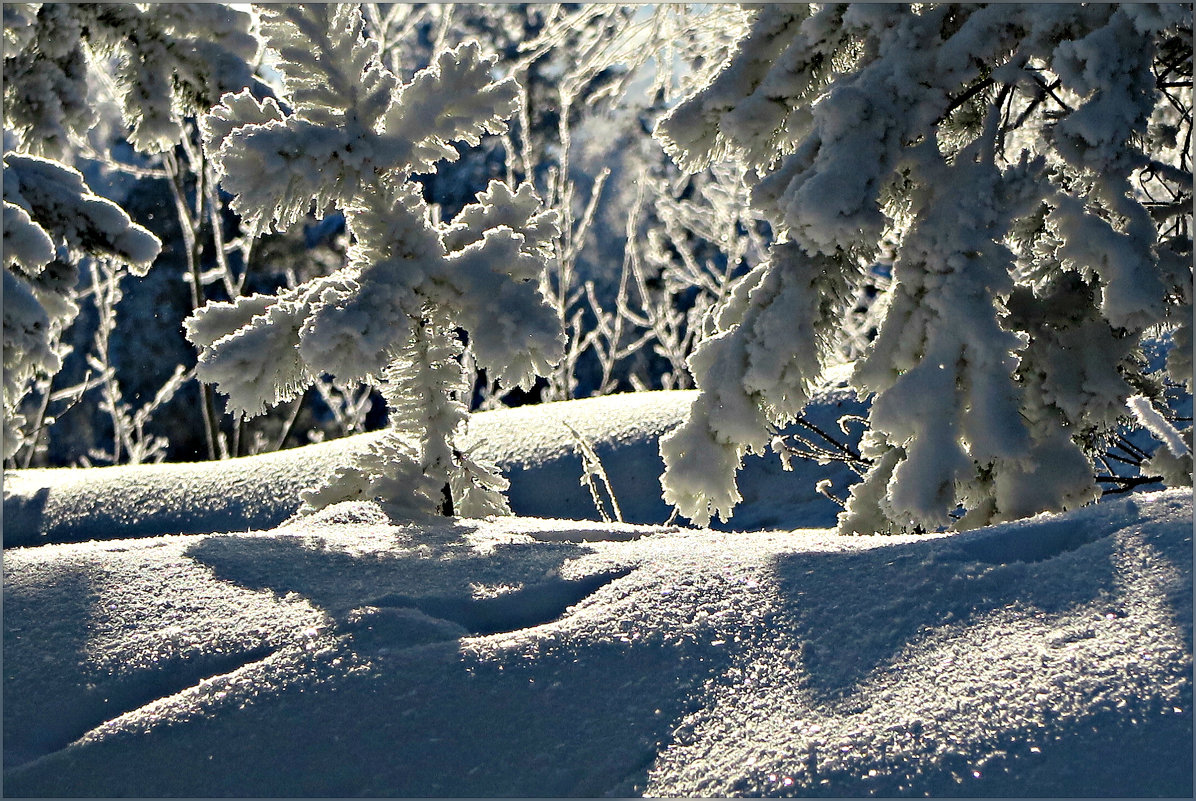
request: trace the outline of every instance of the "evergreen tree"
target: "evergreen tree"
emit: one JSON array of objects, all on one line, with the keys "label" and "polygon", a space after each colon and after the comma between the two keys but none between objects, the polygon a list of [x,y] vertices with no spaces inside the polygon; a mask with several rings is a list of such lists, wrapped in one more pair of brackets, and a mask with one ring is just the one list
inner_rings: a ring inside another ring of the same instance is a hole
[{"label": "evergreen tree", "polygon": [[61,352],[57,337],[78,311],[74,298],[82,258],[110,259],[143,275],[160,252],[160,242],[149,232],[132,222],[118,206],[91,193],[79,172],[52,160],[11,152],[4,155],[4,191],[3,246],[5,260],[3,322],[4,353],[3,366],[3,458],[11,457],[25,441],[25,419],[18,406],[37,375],[51,375],[61,368]]},{"label": "evergreen tree", "polygon": [[377,41],[365,36],[362,16],[357,5],[262,6],[262,31],[285,81],[284,103],[257,100],[247,91],[227,95],[201,121],[205,149],[245,226],[255,233],[286,228],[310,210],[341,209],[352,241],[346,267],[274,296],[255,295],[229,303],[210,304],[187,321],[188,337],[201,349],[199,375],[227,394],[231,406],[250,416],[295,395],[322,372],[343,380],[377,380],[390,403],[390,431],[379,449],[306,496],[309,509],[351,497],[378,497],[410,510],[475,515],[504,510],[501,479],[454,444],[466,421],[458,328],[466,334],[472,359],[502,381],[526,386],[549,369],[562,343],[556,317],[537,284],[556,232],[556,214],[544,211],[530,183],[514,189],[496,181],[447,224],[434,220],[413,176],[458,157],[456,143],[477,144],[483,135],[501,133],[517,108],[518,88],[513,79],[495,81],[475,42],[441,52],[431,65],[403,84],[380,59]]},{"label": "evergreen tree", "polygon": [[[745,277],[713,317],[717,331],[689,361],[700,391],[687,422],[663,441],[665,498],[698,523],[729,512],[740,498],[733,478],[746,451],[763,452],[777,426],[795,419],[836,346],[840,319],[885,237],[897,241],[893,278],[876,338],[854,369],[854,386],[874,398],[861,451],[870,465],[840,518],[841,530],[861,532],[977,525],[1073,507],[1099,496],[1090,452],[1103,435],[1125,420],[1130,396],[1158,393],[1158,376],[1147,376],[1140,343],[1161,328],[1175,332],[1165,378],[1191,386],[1191,89],[1192,13],[1189,5],[774,5],[757,8],[749,30],[717,76],[663,119],[656,133],[679,164],[692,171],[726,157],[742,166],[753,200],[778,235],[767,262]],[[1172,478],[1191,484],[1189,467]]]},{"label": "evergreen tree", "polygon": [[78,312],[76,297],[81,265],[85,259],[103,259],[143,276],[161,249],[161,243],[115,204],[94,194],[78,171],[67,165],[77,144],[97,121],[87,95],[95,64],[110,60],[115,64],[112,86],[119,100],[132,144],[143,153],[158,153],[179,143],[184,118],[208,107],[226,90],[247,85],[257,50],[248,15],[220,4],[109,4],[23,3],[4,5],[4,254],[4,458],[10,458],[27,440],[26,422],[20,408],[35,379],[58,372],[67,349],[58,340]]},{"label": "evergreen tree", "polygon": [[5,129],[17,135],[19,151],[61,159],[74,139],[86,132],[96,121],[88,99],[89,65],[114,60],[113,86],[130,130],[129,140],[141,152],[156,153],[173,147],[180,139],[183,119],[211,107],[222,94],[250,84],[258,43],[250,31],[250,16],[223,4],[22,3],[4,5],[5,28],[4,91]]}]

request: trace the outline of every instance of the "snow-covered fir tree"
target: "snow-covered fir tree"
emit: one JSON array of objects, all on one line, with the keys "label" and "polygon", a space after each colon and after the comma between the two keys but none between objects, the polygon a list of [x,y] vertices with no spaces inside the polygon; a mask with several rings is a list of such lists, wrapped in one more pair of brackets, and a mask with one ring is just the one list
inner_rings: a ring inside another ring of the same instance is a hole
[{"label": "snow-covered fir tree", "polygon": [[207,306],[187,321],[188,338],[201,349],[199,375],[226,393],[231,406],[249,416],[294,396],[321,373],[343,381],[379,381],[388,400],[390,428],[376,450],[306,495],[308,509],[359,496],[379,498],[408,511],[481,516],[505,510],[502,478],[456,445],[468,417],[459,330],[467,337],[469,357],[502,381],[526,386],[548,371],[563,343],[558,321],[540,291],[539,279],[557,232],[556,213],[544,211],[530,184],[513,187],[495,181],[449,223],[436,220],[411,175],[432,172],[438,162],[456,160],[458,142],[475,146],[483,135],[501,133],[518,109],[518,87],[513,79],[493,80],[490,60],[472,42],[438,53],[432,64],[404,84],[380,59],[378,43],[367,36],[357,4],[260,6],[263,35],[286,85],[282,101],[256,99],[248,90],[226,95],[201,121],[204,147],[245,226],[254,234],[287,228],[314,207],[318,214],[334,207],[344,212],[351,243],[345,268],[274,295],[257,295]]},{"label": "snow-covered fir tree", "polygon": [[[869,467],[840,515],[840,530],[854,532],[966,527],[1074,507],[1099,496],[1091,454],[1106,433],[1127,419],[1128,398],[1156,394],[1162,378],[1192,388],[1191,147],[1192,10],[1190,5],[769,5],[755,9],[751,27],[719,74],[662,120],[656,133],[679,164],[693,171],[720,159],[735,159],[752,187],[752,204],[766,216],[777,236],[768,261],[745,277],[715,314],[716,333],[689,360],[700,392],[687,423],[662,441],[665,498],[697,522],[728,515],[739,499],[734,476],[746,451],[763,452],[777,426],[795,418],[835,348],[841,318],[883,239],[896,241],[896,258],[877,336],[853,372],[856,389],[874,397],[861,452]],[[1147,375],[1141,340],[1167,331],[1175,342],[1163,376]],[[1170,480],[1191,484],[1190,452],[1186,469],[1171,470]]]}]

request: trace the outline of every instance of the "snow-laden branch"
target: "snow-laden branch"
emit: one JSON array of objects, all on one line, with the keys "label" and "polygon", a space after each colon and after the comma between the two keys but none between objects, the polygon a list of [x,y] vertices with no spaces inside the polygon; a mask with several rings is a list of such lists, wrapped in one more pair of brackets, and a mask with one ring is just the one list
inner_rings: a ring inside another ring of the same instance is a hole
[{"label": "snow-laden branch", "polygon": [[665,498],[698,523],[729,512],[739,498],[733,478],[746,451],[761,451],[779,426],[796,418],[810,385],[832,359],[846,303],[883,241],[897,244],[892,284],[880,306],[877,336],[855,368],[853,385],[874,398],[860,453],[871,466],[839,517],[842,530],[865,532],[977,525],[1080,505],[1100,494],[1086,447],[1124,418],[1126,399],[1147,383],[1137,344],[1159,325],[1177,329],[1169,379],[1190,383],[1191,306],[1191,212],[1153,203],[1133,188],[1142,176],[1190,192],[1190,144],[1191,96],[1160,87],[1154,66],[1164,60],[1163,72],[1191,62],[1190,6],[876,5],[790,6],[762,6],[720,73],[662,120],[655,133],[679,165],[691,171],[730,157],[742,167],[752,200],[778,235],[769,262],[746,276],[713,316],[715,334],[698,348],[689,363],[700,392],[689,421],[662,442]]},{"label": "snow-laden branch", "polygon": [[18,407],[35,376],[55,374],[62,366],[57,344],[58,334],[72,321],[79,310],[73,299],[82,258],[104,259],[143,275],[161,251],[161,244],[153,234],[134,223],[118,205],[93,194],[78,171],[57,162],[34,156],[11,152],[4,155],[4,218],[3,248],[5,256],[3,330],[4,351],[3,372],[3,457],[8,458],[23,445],[25,420]]}]

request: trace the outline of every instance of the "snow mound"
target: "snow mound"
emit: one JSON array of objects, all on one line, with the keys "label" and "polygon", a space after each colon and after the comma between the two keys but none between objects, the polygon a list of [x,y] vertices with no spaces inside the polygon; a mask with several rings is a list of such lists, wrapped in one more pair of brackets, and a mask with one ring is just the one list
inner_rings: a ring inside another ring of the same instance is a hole
[{"label": "snow mound", "polygon": [[1192,509],[1190,493],[1171,490],[963,534],[919,537],[840,537],[825,531],[743,533],[525,518],[393,524],[372,504],[346,504],[267,532],[162,537],[10,549],[5,554],[4,784],[8,796],[560,796],[879,795],[1190,796],[1192,792]]},{"label": "snow mound", "polygon": [[[371,433],[274,453],[215,462],[76,469],[11,470],[4,474],[4,547],[187,533],[238,532],[276,527],[298,510],[301,491],[320,482],[379,437]],[[625,394],[475,413],[464,444],[476,446],[479,455],[498,464],[512,484],[508,494],[513,512],[522,516],[588,520],[602,519],[589,492],[580,481],[584,468],[574,433],[595,450],[610,480],[626,522],[655,525],[667,521],[672,510],[661,500],[659,438],[681,422],[696,393],[690,390]],[[783,471],[778,457],[748,457],[741,478],[744,501],[724,528],[739,530],[833,525],[839,507],[814,491],[815,482],[826,477],[840,496],[856,476],[839,463],[823,466],[810,461],[793,460],[794,471]],[[843,414],[859,414],[864,408],[845,387],[845,375],[836,374],[807,410],[806,418],[827,431],[838,431],[836,422]]]}]

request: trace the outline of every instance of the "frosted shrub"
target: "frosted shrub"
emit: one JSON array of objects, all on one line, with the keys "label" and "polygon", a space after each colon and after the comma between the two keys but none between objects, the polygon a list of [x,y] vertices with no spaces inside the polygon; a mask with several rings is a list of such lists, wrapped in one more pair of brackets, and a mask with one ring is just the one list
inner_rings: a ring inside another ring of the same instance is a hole
[{"label": "frosted shrub", "polygon": [[665,498],[697,523],[728,514],[740,498],[733,479],[746,451],[762,452],[777,427],[795,418],[841,339],[840,321],[884,240],[896,242],[892,279],[877,336],[854,368],[853,385],[874,397],[861,450],[870,467],[840,516],[841,531],[860,532],[976,525],[1073,507],[1100,495],[1090,454],[1127,415],[1127,398],[1158,393],[1158,377],[1146,375],[1139,343],[1161,329],[1174,329],[1175,344],[1164,378],[1191,386],[1191,7],[1186,5],[834,5],[775,5],[756,9],[748,32],[716,77],[672,111],[656,131],[670,155],[689,171],[726,158],[739,163],[751,188],[751,200],[777,234],[768,260],[745,277],[713,314],[714,331],[689,361],[699,392],[688,421],[663,441]]},{"label": "frosted shrub", "polygon": [[58,336],[79,310],[74,300],[80,259],[87,257],[106,259],[143,275],[159,253],[161,244],[151,233],[133,223],[118,206],[91,193],[80,173],[56,161],[10,152],[4,156],[3,252],[5,257],[3,323],[4,356],[3,363],[3,458],[8,459],[25,443],[24,418],[18,407],[35,376],[55,374],[62,364]]},{"label": "frosted shrub", "polygon": [[[120,207],[94,193],[77,170],[67,165],[95,123],[93,80],[111,68],[111,77],[103,82],[118,101],[131,141],[142,153],[160,153],[179,143],[185,118],[209,107],[225,90],[246,85],[258,47],[250,31],[250,16],[218,4],[100,4],[28,3],[4,5],[4,255],[4,459],[35,438],[39,420],[28,426],[20,407],[36,381],[56,374],[68,349],[60,337],[76,316],[80,267],[86,258],[115,285],[126,266],[143,276],[162,248],[155,235],[136,225]],[[114,415],[118,393],[110,374],[104,377]]]},{"label": "frosted shrub", "polygon": [[102,4],[30,3],[5,5],[5,127],[18,135],[21,151],[61,158],[73,139],[95,124],[88,96],[89,65],[111,58],[115,66],[112,85],[130,129],[129,141],[141,152],[154,153],[169,149],[179,141],[183,119],[197,110],[209,108],[222,93],[248,84],[258,45],[250,30],[250,16],[221,4]]},{"label": "frosted shrub", "polygon": [[412,174],[433,172],[437,162],[457,159],[456,143],[477,144],[483,135],[501,133],[517,110],[518,88],[514,80],[492,81],[491,64],[471,42],[443,52],[405,84],[381,61],[377,42],[365,37],[357,5],[262,6],[262,30],[285,82],[284,102],[259,101],[247,91],[227,95],[201,121],[204,148],[245,227],[255,233],[285,229],[315,206],[318,214],[332,206],[344,211],[351,240],[347,267],[273,296],[258,295],[206,306],[187,321],[188,338],[201,349],[198,374],[227,394],[231,408],[251,416],[294,396],[322,373],[341,381],[377,380],[389,404],[390,428],[375,450],[305,496],[309,509],[357,497],[379,497],[409,511],[478,515],[505,511],[504,479],[455,445],[467,419],[461,331],[467,335],[471,358],[499,380],[526,386],[548,372],[562,344],[557,318],[539,290],[539,279],[557,232],[556,215],[545,211],[529,183],[513,188],[495,181],[449,223],[435,221]]}]

